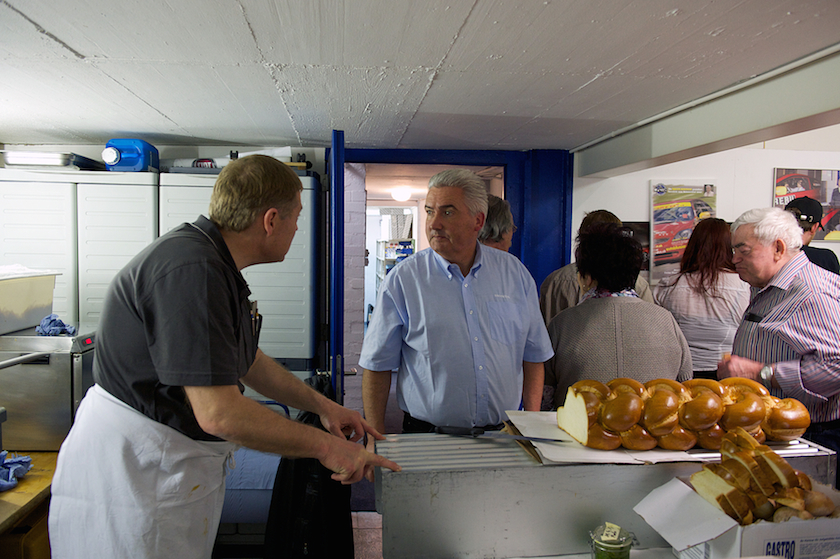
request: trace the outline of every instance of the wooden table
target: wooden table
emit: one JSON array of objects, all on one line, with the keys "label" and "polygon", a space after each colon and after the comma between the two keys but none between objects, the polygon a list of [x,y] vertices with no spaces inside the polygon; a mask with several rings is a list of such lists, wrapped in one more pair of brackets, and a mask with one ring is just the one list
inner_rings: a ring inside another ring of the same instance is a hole
[{"label": "wooden table", "polygon": [[[20,452],[21,456],[30,456],[32,460],[32,467],[25,475],[18,480],[18,484],[11,490],[0,492],[0,534],[4,533],[22,519],[50,496],[50,488],[56,464],[57,452]],[[10,450],[9,455],[14,454]]]}]

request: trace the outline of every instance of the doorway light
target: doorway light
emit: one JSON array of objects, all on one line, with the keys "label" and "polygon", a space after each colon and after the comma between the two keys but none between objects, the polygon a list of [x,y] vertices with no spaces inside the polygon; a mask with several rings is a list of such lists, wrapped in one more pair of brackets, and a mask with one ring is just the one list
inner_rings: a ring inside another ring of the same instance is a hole
[{"label": "doorway light", "polygon": [[411,196],[411,189],[406,186],[402,186],[391,189],[391,196],[394,200],[402,202],[409,200]]}]

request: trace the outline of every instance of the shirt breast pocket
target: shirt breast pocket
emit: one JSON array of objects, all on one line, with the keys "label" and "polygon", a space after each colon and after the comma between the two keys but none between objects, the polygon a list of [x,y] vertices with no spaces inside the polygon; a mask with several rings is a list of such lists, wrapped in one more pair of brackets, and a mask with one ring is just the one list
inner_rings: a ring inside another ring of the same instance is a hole
[{"label": "shirt breast pocket", "polygon": [[523,314],[522,307],[511,301],[491,301],[487,303],[489,323],[489,330],[490,334],[493,339],[506,345],[512,346],[517,344],[522,336],[523,326]]}]

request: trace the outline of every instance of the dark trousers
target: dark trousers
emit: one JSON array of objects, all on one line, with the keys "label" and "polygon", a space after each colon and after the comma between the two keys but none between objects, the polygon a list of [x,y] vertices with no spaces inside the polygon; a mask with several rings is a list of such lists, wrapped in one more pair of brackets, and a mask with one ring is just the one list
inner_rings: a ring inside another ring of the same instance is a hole
[{"label": "dark trousers", "polygon": [[[414,418],[405,411],[404,414],[402,433],[435,433],[436,426],[428,422]],[[498,425],[483,426],[482,429],[486,431],[497,431],[503,429],[505,424],[496,424]]]},{"label": "dark trousers", "polygon": [[812,423],[804,435],[805,438],[827,448],[836,451],[838,458],[838,462],[836,467],[834,485],[835,489],[840,487],[840,419],[834,421],[819,423]]}]

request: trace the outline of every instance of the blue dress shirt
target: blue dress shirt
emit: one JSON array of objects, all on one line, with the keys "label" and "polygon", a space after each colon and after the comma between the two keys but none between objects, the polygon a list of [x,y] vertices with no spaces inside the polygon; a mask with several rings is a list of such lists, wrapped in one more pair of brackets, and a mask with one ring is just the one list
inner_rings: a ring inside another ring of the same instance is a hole
[{"label": "blue dress shirt", "polygon": [[441,426],[480,426],[497,424],[507,419],[506,410],[519,409],[523,383],[522,362],[543,362],[552,357],[553,351],[540,310],[535,281],[522,263],[510,253],[478,245],[475,262],[465,278],[456,264],[451,264],[429,248],[402,261],[388,273],[380,289],[372,318],[365,336],[359,364],[366,369],[374,371],[398,370],[396,393],[400,407],[414,417]]}]

